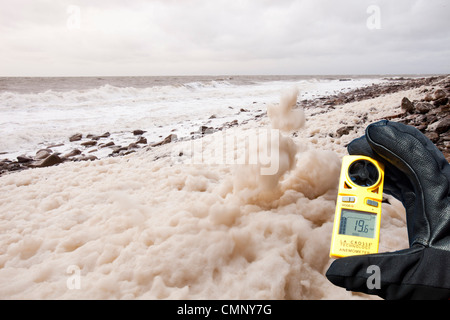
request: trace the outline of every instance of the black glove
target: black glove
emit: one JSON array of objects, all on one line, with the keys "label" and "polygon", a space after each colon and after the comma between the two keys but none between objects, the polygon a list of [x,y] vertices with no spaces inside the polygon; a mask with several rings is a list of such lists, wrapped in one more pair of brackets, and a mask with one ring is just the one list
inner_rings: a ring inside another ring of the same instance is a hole
[{"label": "black glove", "polygon": [[[384,120],[369,125],[366,130],[366,135],[351,142],[347,149],[349,153],[355,155],[365,155],[385,163],[385,177],[384,192],[393,196],[402,202],[406,210],[407,225],[410,248],[395,252],[348,257],[335,260],[329,268],[326,275],[331,282],[348,290],[374,294],[386,299],[450,299],[450,165],[435,145],[418,130],[413,127]],[[380,289],[368,289],[367,279],[373,275],[367,270],[372,264],[380,268]]]}]

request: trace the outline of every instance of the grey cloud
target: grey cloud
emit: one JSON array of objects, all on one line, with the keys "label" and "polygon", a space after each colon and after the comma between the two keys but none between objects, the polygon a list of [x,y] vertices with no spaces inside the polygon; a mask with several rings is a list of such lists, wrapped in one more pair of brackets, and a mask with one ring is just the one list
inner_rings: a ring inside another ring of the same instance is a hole
[{"label": "grey cloud", "polygon": [[[53,2],[20,0],[2,5],[0,12],[0,41],[2,45],[0,60],[5,64],[0,70],[5,75],[25,75],[29,72],[65,75],[76,70],[81,73],[99,74],[112,73],[161,72],[165,74],[190,73],[298,73],[418,73],[450,73],[450,65],[446,61],[450,51],[450,22],[447,17],[450,10],[446,0],[339,0],[290,0],[278,1],[264,0],[232,1],[216,0],[150,1],[132,0],[125,2],[116,0],[107,2],[80,0],[75,3],[81,10],[80,30],[68,30],[66,23],[69,16],[66,8],[74,2],[68,0]],[[376,5],[380,8],[381,30],[369,30],[366,25],[369,5]],[[53,65],[43,65],[42,60],[53,61]]]}]

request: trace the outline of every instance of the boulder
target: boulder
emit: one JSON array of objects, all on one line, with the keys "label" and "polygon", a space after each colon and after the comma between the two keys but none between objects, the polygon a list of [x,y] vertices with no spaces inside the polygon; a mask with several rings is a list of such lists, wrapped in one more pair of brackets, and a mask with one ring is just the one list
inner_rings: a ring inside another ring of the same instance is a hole
[{"label": "boulder", "polygon": [[213,127],[203,126],[202,126],[199,128],[199,132],[204,135],[204,134],[208,134],[213,132],[214,128]]},{"label": "boulder", "polygon": [[229,127],[237,126],[238,124],[238,120],[236,119],[232,121],[227,123]]},{"label": "boulder", "polygon": [[441,109],[441,111],[448,112],[450,112],[450,103],[447,103],[447,104],[440,107]]},{"label": "boulder", "polygon": [[414,110],[414,106],[412,102],[406,97],[405,96],[402,100],[401,105],[402,110],[404,110],[406,112],[412,112]]},{"label": "boulder", "polygon": [[54,152],[50,149],[40,149],[42,150],[38,150],[36,153],[35,159],[38,160],[46,159],[49,155],[53,153]]},{"label": "boulder", "polygon": [[434,108],[434,106],[430,103],[424,102],[420,102],[415,106],[415,110],[420,113],[423,114],[424,114],[428,112]]},{"label": "boulder", "polygon": [[73,149],[73,150],[63,156],[64,158],[68,158],[73,157],[82,153],[81,152],[79,149]]},{"label": "boulder", "polygon": [[88,141],[81,143],[81,145],[86,147],[93,146],[97,144],[97,141],[93,140],[89,140],[91,141]]},{"label": "boulder", "polygon": [[171,134],[168,136],[163,140],[157,143],[152,144],[151,147],[161,146],[162,145],[170,143],[173,141],[175,141],[177,139],[177,135],[175,134]]},{"label": "boulder", "polygon": [[110,133],[108,132],[105,133],[101,135],[97,135],[89,134],[85,137],[88,138],[89,138],[89,139],[98,141],[99,140],[102,138],[106,138],[110,136]]},{"label": "boulder", "polygon": [[81,133],[78,133],[73,135],[69,138],[70,143],[71,142],[78,141],[82,139],[82,135]]},{"label": "boulder", "polygon": [[36,162],[30,167],[47,167],[62,163],[63,162],[61,158],[56,154],[52,154],[45,159]]},{"label": "boulder", "polygon": [[64,143],[59,143],[57,144],[52,144],[48,146],[47,145],[47,149],[49,149],[59,147],[64,146]]},{"label": "boulder", "polygon": [[133,133],[133,135],[141,135],[145,133],[147,131],[141,130],[137,129],[139,130],[134,130]]},{"label": "boulder", "polygon": [[1,173],[8,171],[16,171],[21,170],[25,168],[26,168],[26,166],[22,166],[20,163],[16,162],[12,162],[8,163],[2,163],[0,166],[0,167],[2,170],[0,172]]},{"label": "boulder", "polygon": [[439,139],[440,137],[438,133],[433,131],[431,132],[427,132],[426,131],[425,136],[429,139],[434,143],[436,143]]},{"label": "boulder", "polygon": [[441,120],[440,120],[435,124],[434,125],[434,131],[439,134],[441,134],[445,132],[447,132],[450,127],[450,116],[447,116],[447,117]]},{"label": "boulder", "polygon": [[437,100],[435,100],[433,104],[437,107],[445,105],[449,102],[449,99],[446,97],[442,98],[441,98]]},{"label": "boulder", "polygon": [[127,150],[136,149],[134,148],[139,148],[138,144],[136,143],[130,143],[127,148]]},{"label": "boulder", "polygon": [[147,144],[147,139],[145,137],[141,136],[136,142],[136,144]]},{"label": "boulder", "polygon": [[424,97],[424,99],[425,101],[430,102],[434,100],[433,96],[429,93]]},{"label": "boulder", "polygon": [[446,97],[447,95],[445,91],[441,89],[439,89],[434,92],[434,100],[438,100]]},{"label": "boulder", "polygon": [[103,143],[98,145],[99,148],[103,148],[113,146],[116,144],[112,141],[109,142],[105,143]]},{"label": "boulder", "polygon": [[27,163],[32,161],[33,159],[29,157],[28,157],[25,155],[21,155],[17,157],[17,161],[20,163]]},{"label": "boulder", "polygon": [[111,149],[113,150],[112,154],[119,154],[121,151],[128,150],[128,146],[125,147],[121,146],[115,146],[115,147]]}]

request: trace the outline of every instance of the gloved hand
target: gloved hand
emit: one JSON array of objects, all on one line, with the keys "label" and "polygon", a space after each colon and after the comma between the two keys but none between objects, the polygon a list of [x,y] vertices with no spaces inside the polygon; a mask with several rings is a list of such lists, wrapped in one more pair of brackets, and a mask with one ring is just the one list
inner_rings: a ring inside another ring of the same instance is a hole
[{"label": "gloved hand", "polygon": [[[369,156],[385,164],[385,177],[384,192],[393,196],[402,202],[406,210],[407,225],[410,248],[395,252],[356,256],[338,259],[333,262],[326,273],[327,278],[334,284],[348,290],[374,294],[386,299],[450,299],[450,165],[435,145],[418,130],[413,127],[398,123],[383,120],[372,124],[366,128],[366,135],[351,142],[348,148],[349,154]],[[372,274],[367,271],[371,264],[380,267],[380,289],[368,289],[367,280]]]}]

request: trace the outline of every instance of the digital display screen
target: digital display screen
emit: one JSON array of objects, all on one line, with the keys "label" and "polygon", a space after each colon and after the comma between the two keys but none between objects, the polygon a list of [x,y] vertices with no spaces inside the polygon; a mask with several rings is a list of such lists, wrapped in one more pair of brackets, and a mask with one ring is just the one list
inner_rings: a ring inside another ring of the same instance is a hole
[{"label": "digital display screen", "polygon": [[340,223],[339,234],[371,238],[375,238],[375,227],[377,215],[375,214],[352,210],[342,209]]}]

